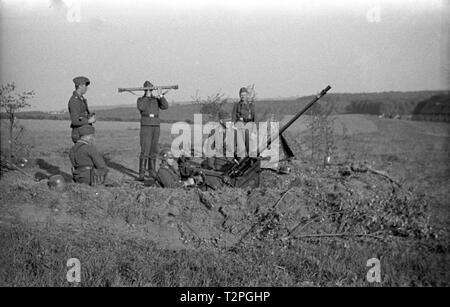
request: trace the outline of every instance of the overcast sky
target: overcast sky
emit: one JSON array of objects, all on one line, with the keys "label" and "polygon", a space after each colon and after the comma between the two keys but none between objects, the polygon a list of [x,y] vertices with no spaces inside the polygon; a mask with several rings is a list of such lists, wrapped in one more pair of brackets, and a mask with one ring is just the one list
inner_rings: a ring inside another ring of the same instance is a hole
[{"label": "overcast sky", "polygon": [[259,98],[312,95],[330,83],[334,92],[362,92],[448,89],[449,59],[449,4],[444,0],[383,1],[379,0],[356,1],[218,0],[111,1],[65,0],[0,0],[1,20],[1,44],[0,55],[1,83],[15,81],[19,88],[25,90],[34,89],[37,94],[33,102],[35,109],[50,110],[65,109],[73,88],[72,78],[83,74],[92,80],[91,88],[86,96],[90,105],[114,105],[135,103],[136,97],[128,93],[118,94],[116,88],[141,86],[146,79],[157,85],[179,84],[180,90],[168,93],[169,101],[187,101],[198,91],[203,97],[221,90],[229,98],[237,98],[239,87],[254,83]]}]

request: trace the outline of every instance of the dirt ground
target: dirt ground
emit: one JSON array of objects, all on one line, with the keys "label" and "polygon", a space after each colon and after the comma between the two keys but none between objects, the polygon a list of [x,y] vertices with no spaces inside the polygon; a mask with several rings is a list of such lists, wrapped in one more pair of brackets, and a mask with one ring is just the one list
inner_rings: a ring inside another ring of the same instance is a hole
[{"label": "dirt ground", "polygon": [[[146,186],[135,181],[138,150],[138,123],[98,123],[97,142],[99,149],[109,157],[108,165],[111,169],[111,186],[92,187],[70,183],[70,168],[67,155],[71,144],[69,129],[63,130],[59,121],[54,124],[61,129],[55,129],[52,121],[23,121],[32,150],[29,164],[23,170],[32,177],[11,171],[4,174],[0,185],[0,226],[11,227],[18,221],[38,228],[48,224],[80,235],[87,230],[99,233],[109,233],[124,239],[151,241],[163,250],[190,250],[227,251],[248,246],[271,245],[285,248],[296,246],[303,240],[327,238],[389,242],[429,242],[445,260],[440,283],[448,283],[449,211],[448,124],[386,120],[360,116],[356,119],[343,116],[339,120],[336,136],[337,151],[331,164],[324,168],[312,164],[308,159],[307,132],[300,128],[290,131],[289,140],[298,157],[287,164],[293,171],[288,175],[280,175],[267,170],[262,173],[261,188],[248,190],[227,188],[205,192],[194,189],[166,189]],[[68,181],[63,191],[49,190],[46,177],[53,174],[62,174]],[[366,170],[366,166],[385,172],[399,184],[392,182],[389,178]],[[171,137],[167,127],[163,127],[162,144],[168,145]],[[346,134],[338,132],[343,123],[351,127]],[[363,131],[364,127],[370,127],[369,131]]]}]

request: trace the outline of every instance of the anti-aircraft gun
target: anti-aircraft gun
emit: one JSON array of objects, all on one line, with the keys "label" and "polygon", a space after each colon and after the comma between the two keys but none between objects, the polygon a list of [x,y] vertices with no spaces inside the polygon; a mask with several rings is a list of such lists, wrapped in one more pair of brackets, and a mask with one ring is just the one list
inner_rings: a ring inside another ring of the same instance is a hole
[{"label": "anti-aircraft gun", "polygon": [[194,177],[199,178],[197,185],[204,189],[216,189],[222,186],[226,186],[242,188],[254,188],[259,186],[261,169],[261,160],[264,159],[260,154],[273,142],[280,137],[280,145],[288,159],[295,156],[283,135],[284,132],[330,90],[332,86],[328,86],[317,95],[300,111],[289,120],[279,131],[277,135],[271,135],[266,144],[262,144],[258,151],[258,155],[254,157],[247,156],[239,161],[235,160],[224,164],[220,170],[211,170],[204,167],[200,164],[196,163],[188,158],[180,157],[178,162],[181,175],[185,177]]}]

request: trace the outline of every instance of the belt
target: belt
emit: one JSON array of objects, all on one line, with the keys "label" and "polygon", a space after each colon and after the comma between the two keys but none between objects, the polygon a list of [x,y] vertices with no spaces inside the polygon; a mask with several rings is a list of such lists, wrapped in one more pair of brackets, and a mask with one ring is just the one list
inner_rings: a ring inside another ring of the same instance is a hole
[{"label": "belt", "polygon": [[143,114],[143,116],[153,118],[158,118],[158,115],[154,114],[149,114],[147,115]]},{"label": "belt", "polygon": [[79,167],[75,167],[76,172],[77,171],[82,171],[91,170],[94,168],[91,166],[77,166]]},{"label": "belt", "polygon": [[[70,128],[75,129],[82,127],[83,126],[75,126],[72,124],[71,123]],[[87,125],[91,125],[93,124],[89,124]]]},{"label": "belt", "polygon": [[238,120],[238,121],[242,121],[246,123],[249,122],[253,121],[250,119],[248,119],[240,117]]}]

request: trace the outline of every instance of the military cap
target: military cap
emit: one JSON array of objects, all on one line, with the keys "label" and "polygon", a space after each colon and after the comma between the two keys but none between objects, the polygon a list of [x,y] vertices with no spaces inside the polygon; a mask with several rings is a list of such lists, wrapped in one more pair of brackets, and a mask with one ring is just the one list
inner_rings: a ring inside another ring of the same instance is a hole
[{"label": "military cap", "polygon": [[81,76],[77,77],[76,76],[73,80],[73,81],[76,86],[84,84],[88,85],[90,84],[90,80],[87,77]]},{"label": "military cap", "polygon": [[153,85],[150,81],[146,80],[148,81],[145,81],[143,87],[153,87]]},{"label": "military cap", "polygon": [[242,92],[248,93],[248,91],[246,87],[242,87],[239,91],[239,94],[244,93]]},{"label": "military cap", "polygon": [[82,136],[90,135],[95,134],[95,128],[91,125],[87,125],[80,127],[78,131],[79,131],[79,135]]}]

